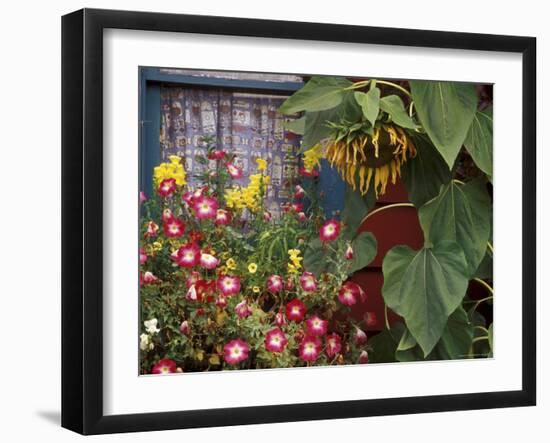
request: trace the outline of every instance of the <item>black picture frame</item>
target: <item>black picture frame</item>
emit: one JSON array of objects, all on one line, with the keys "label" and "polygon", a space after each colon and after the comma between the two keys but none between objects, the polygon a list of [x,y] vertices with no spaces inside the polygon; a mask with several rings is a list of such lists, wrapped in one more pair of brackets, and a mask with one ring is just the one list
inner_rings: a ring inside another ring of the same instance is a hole
[{"label": "black picture frame", "polygon": [[[156,13],[83,9],[64,16],[62,20],[62,426],[83,434],[94,434],[327,419],[536,405],[536,104],[536,38],[312,23]],[[103,412],[102,272],[103,262],[103,86],[103,30],[109,28],[308,40],[508,52],[521,54],[523,67],[522,154],[523,231],[522,284],[522,389],[515,391],[410,397],[317,403],[276,405],[107,416]]]}]

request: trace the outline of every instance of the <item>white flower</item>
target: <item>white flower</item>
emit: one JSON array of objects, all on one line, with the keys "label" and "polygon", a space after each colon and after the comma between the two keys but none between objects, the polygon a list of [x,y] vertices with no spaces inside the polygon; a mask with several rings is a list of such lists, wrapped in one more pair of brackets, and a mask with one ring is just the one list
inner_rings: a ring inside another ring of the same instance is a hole
[{"label": "white flower", "polygon": [[154,348],[154,344],[150,341],[150,337],[148,334],[144,333],[140,335],[140,349],[143,351],[151,350]]},{"label": "white flower", "polygon": [[144,321],[144,325],[148,334],[153,334],[157,333],[161,330],[157,328],[158,320],[155,318],[152,319]]}]

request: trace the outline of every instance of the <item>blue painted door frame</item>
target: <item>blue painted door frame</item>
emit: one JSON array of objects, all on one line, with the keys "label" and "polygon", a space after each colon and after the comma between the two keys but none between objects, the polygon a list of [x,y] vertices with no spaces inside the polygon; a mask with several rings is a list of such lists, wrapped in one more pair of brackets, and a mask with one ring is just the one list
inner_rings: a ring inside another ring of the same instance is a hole
[{"label": "blue painted door frame", "polygon": [[[139,67],[139,168],[140,189],[144,191],[147,195],[151,195],[153,189],[152,182],[152,172],[154,167],[161,162],[160,138],[161,116],[161,105],[160,88],[162,83],[218,88],[258,91],[275,91],[292,93],[304,86],[302,82],[282,82],[204,77],[170,73],[165,73],[161,68]],[[337,173],[324,162],[320,182],[320,188],[328,197],[325,201],[327,216],[331,216],[333,212],[342,209],[344,199],[345,185]]]}]

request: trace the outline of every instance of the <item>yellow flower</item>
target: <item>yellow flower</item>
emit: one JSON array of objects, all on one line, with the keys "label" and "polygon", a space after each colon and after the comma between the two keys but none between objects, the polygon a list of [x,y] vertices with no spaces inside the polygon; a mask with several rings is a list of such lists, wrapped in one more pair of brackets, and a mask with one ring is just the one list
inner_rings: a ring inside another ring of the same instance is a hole
[{"label": "yellow flower", "polygon": [[235,260],[233,258],[229,258],[226,262],[226,265],[228,269],[232,270],[236,269],[237,266]]},{"label": "yellow flower", "polygon": [[288,268],[288,272],[293,273],[298,273],[302,266],[300,262],[304,259],[298,255],[302,252],[298,249],[291,249],[289,250],[288,251],[289,259]]},{"label": "yellow flower", "polygon": [[318,144],[308,150],[304,152],[303,157],[304,168],[308,171],[312,171],[316,167],[320,167],[320,161],[323,157],[321,150],[321,145]]},{"label": "yellow flower", "polygon": [[256,272],[258,267],[256,263],[251,263],[248,265],[248,269],[249,273],[254,273]]},{"label": "yellow flower", "polygon": [[256,286],[252,286],[254,287],[252,289],[254,293],[259,293],[260,291],[260,287]]},{"label": "yellow flower", "polygon": [[177,185],[180,186],[187,184],[186,179],[186,173],[182,164],[181,163],[181,157],[172,154],[169,158],[169,162],[162,163],[154,168],[154,180],[157,187],[164,179],[168,179],[172,178],[175,179]]},{"label": "yellow flower", "polygon": [[162,241],[154,241],[152,245],[154,251],[160,251],[162,249],[163,245]]},{"label": "yellow flower", "polygon": [[292,274],[297,274],[299,272],[299,268],[294,265],[295,264],[289,263],[287,264],[288,272]]},{"label": "yellow flower", "polygon": [[267,168],[267,161],[264,159],[260,158],[256,158],[256,162],[258,166],[257,165],[257,170],[261,172],[261,171],[265,171]]}]

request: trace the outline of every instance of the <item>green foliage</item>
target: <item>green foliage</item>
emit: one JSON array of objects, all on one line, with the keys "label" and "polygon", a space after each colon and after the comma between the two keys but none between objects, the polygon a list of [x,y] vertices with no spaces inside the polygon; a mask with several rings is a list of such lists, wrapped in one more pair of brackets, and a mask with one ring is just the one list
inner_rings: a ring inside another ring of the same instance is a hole
[{"label": "green foliage", "polygon": [[407,326],[427,357],[440,338],[449,316],[460,304],[464,296],[468,283],[466,264],[463,251],[460,246],[453,242],[444,241],[416,252],[407,246],[398,246],[391,249],[387,254],[383,263],[384,284],[382,290],[382,294],[386,303],[391,309],[404,318]]},{"label": "green foliage", "polygon": [[345,230],[344,235],[349,238],[354,238],[361,223],[371,209],[373,208],[376,201],[373,188],[369,189],[369,191],[364,197],[357,191],[348,186],[346,188],[344,206],[342,214],[342,220],[345,225]]},{"label": "green foliage", "polygon": [[361,107],[364,117],[374,126],[378,116],[380,108],[380,88],[374,87],[366,93],[360,92],[355,92],[354,95],[356,101]]},{"label": "green foliage", "polygon": [[477,104],[477,97],[474,85],[470,84],[454,82],[444,82],[410,81],[411,92],[420,122],[434,144],[445,160],[449,168],[452,167],[466,137],[475,115]]},{"label": "green foliage", "polygon": [[404,166],[403,171],[403,178],[407,188],[410,201],[418,208],[439,194],[441,185],[449,183],[451,179],[451,173],[445,161],[431,142],[425,135],[419,135],[413,138],[417,152],[416,156],[408,161]]},{"label": "green foliage", "polygon": [[425,237],[426,245],[436,244],[442,241],[453,241],[460,245],[464,252],[468,265],[467,276],[472,277],[475,273],[485,253],[490,232],[490,200],[484,185],[480,180],[474,180],[462,186],[454,181],[442,186],[439,195],[427,203],[419,209],[419,218]]},{"label": "green foliage", "polygon": [[493,173],[493,113],[492,106],[484,110],[476,112],[464,143],[464,145],[472,157],[477,166],[491,178]]},{"label": "green foliage", "polygon": [[344,78],[338,77],[313,77],[307,82],[305,86],[290,97],[280,106],[279,112],[283,114],[294,114],[303,111],[321,111],[333,108],[339,105],[342,101],[345,93],[344,89],[352,85],[350,81]]},{"label": "green foliage", "polygon": [[361,232],[358,236],[354,238],[351,244],[354,252],[354,256],[348,269],[348,273],[351,274],[359,270],[364,268],[373,261],[376,256],[377,250],[377,243],[373,234],[369,232]]},{"label": "green foliage", "polygon": [[395,95],[389,95],[380,99],[380,108],[390,116],[393,122],[400,126],[404,128],[411,129],[415,129],[418,127],[407,113],[404,106],[403,102],[399,96]]}]

